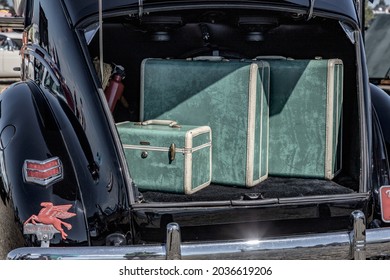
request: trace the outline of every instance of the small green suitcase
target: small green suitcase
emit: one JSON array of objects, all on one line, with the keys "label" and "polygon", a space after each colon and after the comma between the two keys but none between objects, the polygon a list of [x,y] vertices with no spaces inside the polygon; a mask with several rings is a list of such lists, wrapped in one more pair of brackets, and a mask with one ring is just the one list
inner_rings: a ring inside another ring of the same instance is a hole
[{"label": "small green suitcase", "polygon": [[212,156],[211,149],[211,127],[204,126],[177,125],[176,122],[165,120],[150,120],[143,122],[125,122],[116,124],[122,142],[131,176],[139,189],[177,193],[191,194],[209,185],[211,181],[211,162]]}]

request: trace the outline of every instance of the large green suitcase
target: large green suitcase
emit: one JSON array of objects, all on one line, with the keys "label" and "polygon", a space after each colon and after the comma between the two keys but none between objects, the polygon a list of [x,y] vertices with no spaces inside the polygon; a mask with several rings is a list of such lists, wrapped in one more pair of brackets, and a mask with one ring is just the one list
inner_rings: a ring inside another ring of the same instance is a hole
[{"label": "large green suitcase", "polygon": [[269,61],[271,71],[270,82],[270,120],[269,143],[269,174],[275,176],[302,177],[308,177],[332,179],[341,169],[342,157],[341,153],[343,84],[343,62],[338,59],[295,60],[291,59],[273,59]]},{"label": "large green suitcase", "polygon": [[129,169],[135,184],[142,190],[149,190],[178,193],[191,194],[209,185],[211,180],[211,162],[212,156],[211,149],[211,131],[209,126],[202,126],[178,125],[174,122],[166,120],[149,120],[144,122],[128,122],[118,123],[117,127],[123,146]]},{"label": "large green suitcase", "polygon": [[150,119],[172,119],[181,123],[210,126],[213,132],[213,149],[212,182],[221,184],[251,187],[266,179],[268,175],[268,119],[269,65],[265,62],[223,61],[202,61],[171,59],[147,59],[142,62],[141,73],[141,120]]}]

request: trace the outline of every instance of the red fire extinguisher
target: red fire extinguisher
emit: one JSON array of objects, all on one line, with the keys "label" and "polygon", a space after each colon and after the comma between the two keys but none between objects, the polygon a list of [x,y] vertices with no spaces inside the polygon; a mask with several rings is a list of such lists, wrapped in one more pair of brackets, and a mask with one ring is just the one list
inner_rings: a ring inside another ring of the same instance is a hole
[{"label": "red fire extinguisher", "polygon": [[125,72],[124,67],[123,67],[119,65],[114,65],[114,69],[113,70],[108,84],[104,92],[111,112],[113,112],[115,108],[117,102],[121,97],[123,93],[124,89],[124,85],[123,85],[122,81],[125,77]]}]

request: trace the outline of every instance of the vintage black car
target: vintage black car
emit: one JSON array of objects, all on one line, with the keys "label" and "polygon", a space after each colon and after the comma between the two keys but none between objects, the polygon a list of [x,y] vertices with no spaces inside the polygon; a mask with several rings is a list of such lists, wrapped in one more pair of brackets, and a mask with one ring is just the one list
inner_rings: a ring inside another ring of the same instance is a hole
[{"label": "vintage black car", "polygon": [[362,1],[315,0],[198,1],[184,0],[83,0],[24,0],[19,10],[24,16],[21,81],[12,85],[0,95],[0,162],[3,185],[0,191],[2,201],[12,214],[6,230],[19,233],[22,243],[8,254],[9,259],[64,259],[68,258],[137,259],[360,259],[383,257],[390,253],[390,198],[388,152],[390,137],[381,131],[390,120],[385,117],[390,107],[389,97],[379,88],[369,83],[364,49]]}]

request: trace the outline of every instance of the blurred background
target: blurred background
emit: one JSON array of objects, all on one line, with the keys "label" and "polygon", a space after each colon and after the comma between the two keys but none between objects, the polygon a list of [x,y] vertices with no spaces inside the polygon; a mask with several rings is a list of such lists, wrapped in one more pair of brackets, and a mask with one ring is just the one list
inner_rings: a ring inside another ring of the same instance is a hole
[{"label": "blurred background", "polygon": [[366,1],[365,16],[365,48],[367,60],[367,66],[370,82],[379,86],[389,94],[390,94],[390,0],[376,0],[372,3]]}]

